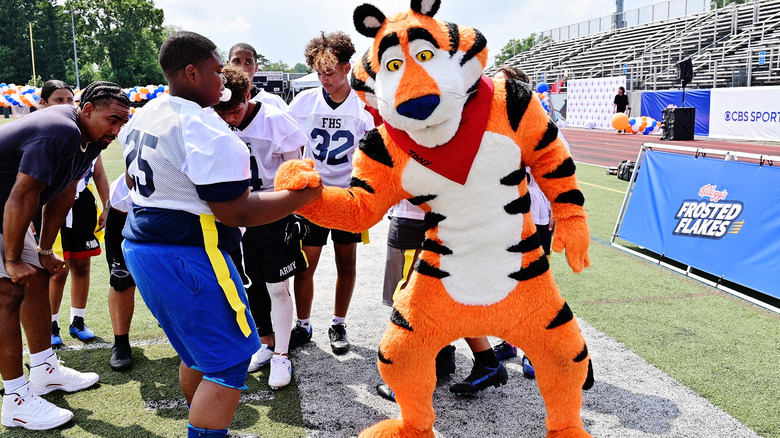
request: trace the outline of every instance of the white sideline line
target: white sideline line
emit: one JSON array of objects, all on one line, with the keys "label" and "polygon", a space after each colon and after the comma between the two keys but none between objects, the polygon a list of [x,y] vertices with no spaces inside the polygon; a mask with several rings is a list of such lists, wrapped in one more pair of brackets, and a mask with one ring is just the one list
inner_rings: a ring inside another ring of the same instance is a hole
[{"label": "white sideline line", "polygon": [[[187,408],[187,404],[185,398],[168,400],[145,401],[145,410],[159,410],[168,409]],[[240,402],[243,403],[258,401],[267,401],[275,398],[274,392],[269,390],[262,391],[258,391],[241,395]]]},{"label": "white sideline line", "polygon": [[[54,349],[55,352],[70,351],[77,351],[97,349],[110,349],[113,345],[113,343],[103,342],[90,342],[78,345],[64,345]],[[140,347],[152,345],[170,344],[167,338],[163,338],[161,339],[154,339],[135,341],[130,342],[131,347]],[[29,355],[29,349],[25,349],[24,353]]]}]

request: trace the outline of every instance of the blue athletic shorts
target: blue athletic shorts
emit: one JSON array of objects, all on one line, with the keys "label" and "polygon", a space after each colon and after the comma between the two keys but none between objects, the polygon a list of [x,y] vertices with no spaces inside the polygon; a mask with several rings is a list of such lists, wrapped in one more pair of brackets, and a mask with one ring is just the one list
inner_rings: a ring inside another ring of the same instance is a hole
[{"label": "blue athletic shorts", "polygon": [[229,271],[227,290],[231,282],[235,287],[233,291],[243,308],[238,312],[234,311],[223,288],[219,283],[213,266],[205,249],[201,247],[152,243],[141,243],[125,240],[122,245],[126,263],[147,306],[158,321],[175,349],[187,366],[209,373],[220,372],[244,361],[260,348],[260,341],[255,329],[255,323],[248,308],[248,300],[237,269],[226,252],[218,250]]}]

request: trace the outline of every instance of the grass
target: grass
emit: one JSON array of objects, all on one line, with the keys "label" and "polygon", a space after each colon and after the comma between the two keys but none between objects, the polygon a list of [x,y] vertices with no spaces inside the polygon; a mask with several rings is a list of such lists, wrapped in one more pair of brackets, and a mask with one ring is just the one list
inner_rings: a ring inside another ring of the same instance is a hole
[{"label": "grass", "polygon": [[[780,438],[780,321],[780,316],[616,249],[608,245],[627,184],[595,166],[578,165],[578,174],[585,196],[592,236],[591,267],[580,274],[571,274],[563,255],[553,254],[552,265],[560,288],[575,312],[593,326],[622,343],[651,363],[765,437]],[[129,436],[169,437],[181,436],[186,419],[186,408],[181,405],[176,372],[178,361],[172,348],[164,341],[164,335],[138,296],[131,340],[149,341],[134,348],[135,367],[128,373],[114,373],[108,369],[108,348],[62,351],[61,356],[69,366],[100,373],[102,380],[97,388],[73,394],[46,396],[51,401],[75,411],[76,419],[64,428],[48,432],[29,432],[0,428],[2,436],[124,437]],[[306,434],[295,382],[283,391],[269,392],[267,371],[250,375],[244,401],[237,412],[231,429],[248,431],[270,437],[298,437]],[[111,334],[106,304],[108,278],[104,258],[96,257],[93,261],[91,294],[87,312],[88,321],[97,334]],[[110,179],[120,174],[124,167],[118,145],[114,143],[102,155]],[[66,345],[77,347],[80,343],[66,336]],[[64,303],[69,303],[67,288]]]}]

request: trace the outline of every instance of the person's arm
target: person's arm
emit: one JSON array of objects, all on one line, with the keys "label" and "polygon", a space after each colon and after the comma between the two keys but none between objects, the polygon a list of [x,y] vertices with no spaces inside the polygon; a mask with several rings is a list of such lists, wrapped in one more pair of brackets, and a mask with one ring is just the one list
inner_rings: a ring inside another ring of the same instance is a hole
[{"label": "person's arm", "polygon": [[42,190],[46,187],[45,183],[41,182],[26,174],[19,172],[4,208],[3,225],[4,267],[14,283],[24,285],[35,272],[34,268],[21,260],[26,232],[39,206],[39,197]]},{"label": "person's arm", "polygon": [[207,202],[217,220],[230,227],[246,226],[245,227],[262,225],[276,221],[292,213],[321,196],[322,190],[321,184],[316,187],[307,187],[300,190],[286,190],[274,192],[251,192],[247,189],[241,196],[230,201],[216,202]]},{"label": "person's arm", "polygon": [[110,194],[110,187],[102,160],[102,156],[98,156],[95,166],[93,177],[102,205],[101,212],[98,222],[97,232],[101,230],[105,227],[105,221],[108,213],[107,208],[107,204]]},{"label": "person's arm", "polygon": [[[39,248],[44,251],[48,251],[52,249],[58,233],[73,205],[77,191],[79,180],[72,182],[70,186],[51,201],[44,205],[43,209],[41,230],[39,240]],[[53,276],[57,274],[64,265],[64,260],[55,253],[40,256],[40,261],[43,267]]]}]

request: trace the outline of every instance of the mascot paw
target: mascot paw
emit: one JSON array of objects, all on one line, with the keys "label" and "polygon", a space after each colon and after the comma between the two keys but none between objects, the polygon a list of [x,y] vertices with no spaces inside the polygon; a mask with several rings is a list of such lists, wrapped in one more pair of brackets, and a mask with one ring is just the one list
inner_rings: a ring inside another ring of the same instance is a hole
[{"label": "mascot paw", "polygon": [[403,421],[396,419],[387,419],[368,428],[361,432],[359,438],[434,438],[434,433],[432,429],[425,431],[416,430],[405,425]]},{"label": "mascot paw", "polygon": [[556,252],[562,252],[565,247],[567,260],[573,272],[578,273],[590,265],[588,251],[590,240],[589,230],[586,219],[579,216],[556,220],[556,229],[552,249]]},{"label": "mascot paw", "polygon": [[551,431],[547,434],[546,438],[592,438],[592,436],[584,430],[580,428],[572,428],[574,427],[556,431]]},{"label": "mascot paw", "polygon": [[284,162],[280,167],[276,174],[274,181],[275,191],[287,190],[300,190],[307,187],[316,187],[322,184],[319,174],[315,169],[314,162],[310,157],[303,160],[292,160]]}]

